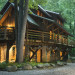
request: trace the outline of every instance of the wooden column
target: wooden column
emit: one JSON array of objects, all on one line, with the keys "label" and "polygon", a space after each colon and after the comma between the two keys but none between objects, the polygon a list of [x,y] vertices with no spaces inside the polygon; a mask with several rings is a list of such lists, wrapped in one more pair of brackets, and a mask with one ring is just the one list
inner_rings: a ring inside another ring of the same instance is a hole
[{"label": "wooden column", "polygon": [[24,59],[28,61],[30,56],[29,47],[27,44],[25,47],[25,58]]},{"label": "wooden column", "polygon": [[42,51],[42,62],[47,62],[47,57],[46,46],[43,46]]},{"label": "wooden column", "polygon": [[59,44],[59,28],[58,30],[58,34],[57,39]]},{"label": "wooden column", "polygon": [[41,53],[41,49],[40,48],[37,52],[37,59],[36,57],[37,61],[37,62],[41,62],[41,55],[42,57]]},{"label": "wooden column", "polygon": [[52,38],[54,41],[54,27],[52,27]]},{"label": "wooden column", "polygon": [[1,61],[1,44],[0,46],[0,63]]},{"label": "wooden column", "polygon": [[44,42],[44,32],[42,32],[42,42]]},{"label": "wooden column", "polygon": [[7,39],[7,28],[5,27],[4,35],[4,39]]},{"label": "wooden column", "polygon": [[50,62],[50,57],[51,51],[49,51],[51,50],[47,51],[47,62]]},{"label": "wooden column", "polygon": [[8,64],[9,60],[9,49],[11,48],[12,44],[11,42],[7,42],[7,46],[6,57],[6,61]]}]

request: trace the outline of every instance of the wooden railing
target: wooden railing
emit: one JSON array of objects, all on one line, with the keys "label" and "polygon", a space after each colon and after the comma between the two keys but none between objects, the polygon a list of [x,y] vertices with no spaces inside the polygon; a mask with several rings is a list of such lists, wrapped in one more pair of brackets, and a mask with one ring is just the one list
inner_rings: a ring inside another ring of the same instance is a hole
[{"label": "wooden railing", "polygon": [[0,28],[0,40],[13,40],[14,38],[14,28],[12,27],[8,28],[8,27],[3,26],[1,27]]},{"label": "wooden railing", "polygon": [[[51,43],[55,43],[58,44],[56,43],[61,44],[67,44],[68,46],[68,39],[64,37],[66,36],[58,34],[53,33],[50,31],[51,32],[46,32],[34,30],[29,30],[29,28],[26,34],[26,38],[28,41],[41,42]],[[5,27],[0,27],[0,40],[11,40],[15,39],[15,35],[14,37],[15,32],[13,31],[15,31],[14,28],[9,27],[11,28]]]},{"label": "wooden railing", "polygon": [[32,40],[36,42],[49,42],[47,43],[52,42],[62,44],[68,44],[68,40],[67,39],[64,35],[60,35],[59,33],[59,35],[51,32],[46,32],[33,30],[28,30],[27,35],[28,36],[26,36],[28,40]]}]

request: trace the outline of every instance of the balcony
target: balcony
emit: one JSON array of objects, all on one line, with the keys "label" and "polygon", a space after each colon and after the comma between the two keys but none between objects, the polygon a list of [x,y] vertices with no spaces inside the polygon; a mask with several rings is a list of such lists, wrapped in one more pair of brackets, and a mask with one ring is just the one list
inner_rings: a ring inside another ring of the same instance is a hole
[{"label": "balcony", "polygon": [[[60,34],[58,35],[58,34],[53,33],[50,31],[50,32],[42,32],[42,31],[36,31],[36,30],[28,30],[27,34],[26,34],[26,40],[27,40],[27,42],[32,43],[33,44],[34,43],[35,44],[35,43],[38,43],[41,44],[41,43],[45,43],[45,44],[63,44],[63,45],[68,45],[68,38],[66,36],[63,35],[60,35]],[[32,42],[34,42],[32,43]]]},{"label": "balcony", "polygon": [[14,40],[14,28],[12,27],[9,28],[4,26],[1,26],[0,29],[0,40]]}]

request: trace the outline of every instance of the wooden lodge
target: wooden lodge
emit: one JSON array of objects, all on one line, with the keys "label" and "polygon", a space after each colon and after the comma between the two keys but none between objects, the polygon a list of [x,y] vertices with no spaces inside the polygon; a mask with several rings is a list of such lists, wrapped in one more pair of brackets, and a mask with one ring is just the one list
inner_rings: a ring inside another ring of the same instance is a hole
[{"label": "wooden lodge", "polygon": [[[44,10],[39,4],[38,9],[39,10],[33,10],[33,9],[28,12],[32,12],[32,14],[28,14],[27,21],[27,25],[25,41],[25,45],[23,53],[24,53],[23,55],[25,58],[25,49],[30,59],[30,61],[41,62],[51,62],[59,60],[67,60],[68,58],[68,51],[70,50],[72,50],[70,49],[74,47],[74,45],[70,45],[68,41],[68,36],[74,37],[72,36],[74,35],[72,35],[65,30],[64,27],[64,23],[65,21],[59,13],[54,12],[46,10]],[[0,17],[1,15],[0,20],[0,62],[2,62],[6,61],[7,58],[9,61],[10,62],[15,62],[16,58],[16,55],[17,51],[16,53],[15,38],[15,21],[14,8],[14,4],[9,2],[8,1],[0,12]],[[9,56],[9,60],[8,58]]]}]

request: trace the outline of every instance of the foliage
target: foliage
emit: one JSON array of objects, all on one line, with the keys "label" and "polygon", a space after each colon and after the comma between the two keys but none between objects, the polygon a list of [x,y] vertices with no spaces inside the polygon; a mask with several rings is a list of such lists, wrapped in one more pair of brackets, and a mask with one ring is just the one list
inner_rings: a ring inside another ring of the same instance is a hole
[{"label": "foliage", "polygon": [[0,12],[1,10],[7,1],[8,0],[0,0]]},{"label": "foliage", "polygon": [[39,64],[45,64],[43,63],[39,63],[33,62],[29,62],[23,63],[25,62],[18,64],[20,63],[10,63],[2,62],[4,63],[0,63],[0,70],[6,70],[4,69],[8,66],[11,66],[16,65],[18,67],[16,68],[21,68],[23,66],[27,64],[30,64],[32,66],[37,66]]},{"label": "foliage", "polygon": [[44,8],[47,10],[58,12],[64,17],[66,21],[65,25],[65,29],[66,27],[68,31],[72,33],[73,33],[74,29],[74,25],[75,15],[75,7],[74,9],[75,5],[75,0],[48,0],[47,4]]},{"label": "foliage", "polygon": [[45,5],[47,1],[45,0],[29,0],[29,8],[37,9],[38,4],[41,5],[45,6],[43,5]]},{"label": "foliage", "polygon": [[6,69],[4,68],[7,66],[6,62],[2,62],[4,63],[0,63],[0,70]]}]

